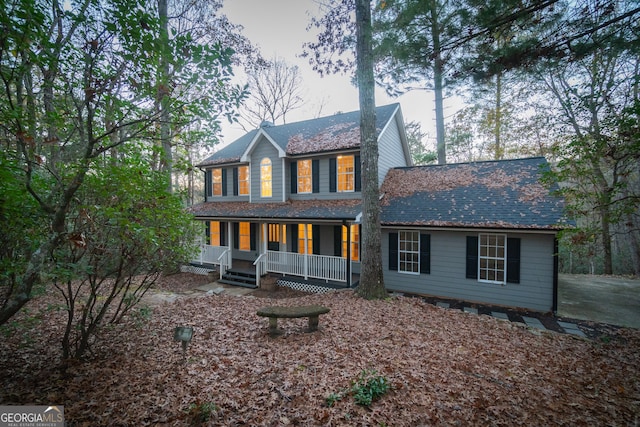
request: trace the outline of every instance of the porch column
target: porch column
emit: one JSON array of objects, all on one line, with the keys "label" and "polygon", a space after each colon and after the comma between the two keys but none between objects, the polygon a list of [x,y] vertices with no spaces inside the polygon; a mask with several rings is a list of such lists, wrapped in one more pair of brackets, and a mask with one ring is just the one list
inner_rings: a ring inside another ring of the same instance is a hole
[{"label": "porch column", "polygon": [[304,275],[306,281],[308,278],[308,255],[309,257],[308,250],[308,235],[307,230],[308,228],[306,222],[303,227],[304,231],[304,252],[303,250],[304,258],[303,256],[304,264]]},{"label": "porch column", "polygon": [[227,221],[227,228],[228,246],[229,248],[227,264],[230,269],[232,266],[232,260],[233,258],[232,253],[234,245],[234,241],[233,226],[232,221]]},{"label": "porch column", "polygon": [[351,286],[351,231],[351,224],[346,223],[348,224],[345,225],[347,229],[347,235],[346,242],[347,240],[346,262],[346,266],[347,282],[350,288]]}]

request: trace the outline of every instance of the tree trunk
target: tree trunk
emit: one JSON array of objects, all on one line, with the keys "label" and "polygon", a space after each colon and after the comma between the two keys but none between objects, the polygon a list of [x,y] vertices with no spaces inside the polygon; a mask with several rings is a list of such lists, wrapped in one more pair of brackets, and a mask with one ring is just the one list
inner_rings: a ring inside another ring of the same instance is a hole
[{"label": "tree trunk", "polygon": [[504,156],[504,149],[502,146],[501,136],[502,106],[501,98],[502,80],[502,73],[498,72],[496,75],[496,96],[494,124],[494,137],[495,145],[494,160],[501,160]]},{"label": "tree trunk", "polygon": [[160,131],[161,149],[160,170],[167,173],[169,180],[169,185],[168,190],[171,194],[173,190],[172,180],[173,182],[172,166],[173,166],[170,128],[169,97],[170,91],[168,49],[168,19],[167,0],[158,0],[158,9],[160,25],[161,53],[160,60],[158,84],[158,91],[160,114]]},{"label": "tree trunk", "polygon": [[445,132],[444,117],[443,94],[443,83],[444,65],[441,53],[440,30],[438,16],[438,1],[432,1],[430,13],[431,15],[431,33],[433,45],[433,50],[434,62],[433,69],[435,104],[437,152],[438,164],[446,164],[446,155]]},{"label": "tree trunk", "polygon": [[361,141],[362,198],[363,220],[362,251],[360,284],[358,290],[359,295],[368,299],[383,298],[387,296],[384,285],[382,265],[380,220],[379,215],[378,152],[375,123],[375,107],[371,15],[370,0],[356,0],[357,52],[357,75],[361,121],[360,125]]}]

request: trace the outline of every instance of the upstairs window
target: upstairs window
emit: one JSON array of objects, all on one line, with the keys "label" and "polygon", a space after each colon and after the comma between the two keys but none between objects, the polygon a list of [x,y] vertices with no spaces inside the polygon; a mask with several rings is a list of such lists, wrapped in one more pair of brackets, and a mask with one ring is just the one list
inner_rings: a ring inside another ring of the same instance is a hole
[{"label": "upstairs window", "polygon": [[297,162],[297,192],[303,194],[312,192],[312,160],[301,160]]},{"label": "upstairs window", "polygon": [[223,189],[222,182],[223,184],[222,173],[222,169],[220,168],[216,168],[212,170],[212,195],[215,196],[222,196],[223,194]]},{"label": "upstairs window", "polygon": [[354,160],[354,155],[346,155],[342,156],[337,156],[337,192],[354,192],[355,173]]},{"label": "upstairs window", "polygon": [[261,193],[261,197],[272,197],[272,166],[270,158],[263,158],[260,164],[260,171]]},{"label": "upstairs window", "polygon": [[249,195],[249,166],[240,166],[238,169],[238,183],[239,195]]}]

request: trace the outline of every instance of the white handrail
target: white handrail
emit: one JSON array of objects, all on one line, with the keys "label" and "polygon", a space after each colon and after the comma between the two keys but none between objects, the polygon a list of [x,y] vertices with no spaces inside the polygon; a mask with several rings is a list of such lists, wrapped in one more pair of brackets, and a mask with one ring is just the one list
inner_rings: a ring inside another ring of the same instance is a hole
[{"label": "white handrail", "polygon": [[266,258],[267,254],[263,253],[264,254],[260,254],[253,264],[256,268],[256,286],[260,288],[260,278],[262,274],[264,264],[263,259]]}]

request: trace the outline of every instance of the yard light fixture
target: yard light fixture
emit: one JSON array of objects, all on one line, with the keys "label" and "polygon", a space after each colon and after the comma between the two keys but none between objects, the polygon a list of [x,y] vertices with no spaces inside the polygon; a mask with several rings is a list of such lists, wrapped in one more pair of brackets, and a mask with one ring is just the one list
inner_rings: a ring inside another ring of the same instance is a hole
[{"label": "yard light fixture", "polygon": [[183,357],[186,357],[186,351],[188,343],[191,341],[193,334],[193,327],[179,326],[174,329],[174,341],[180,341],[182,345]]}]

